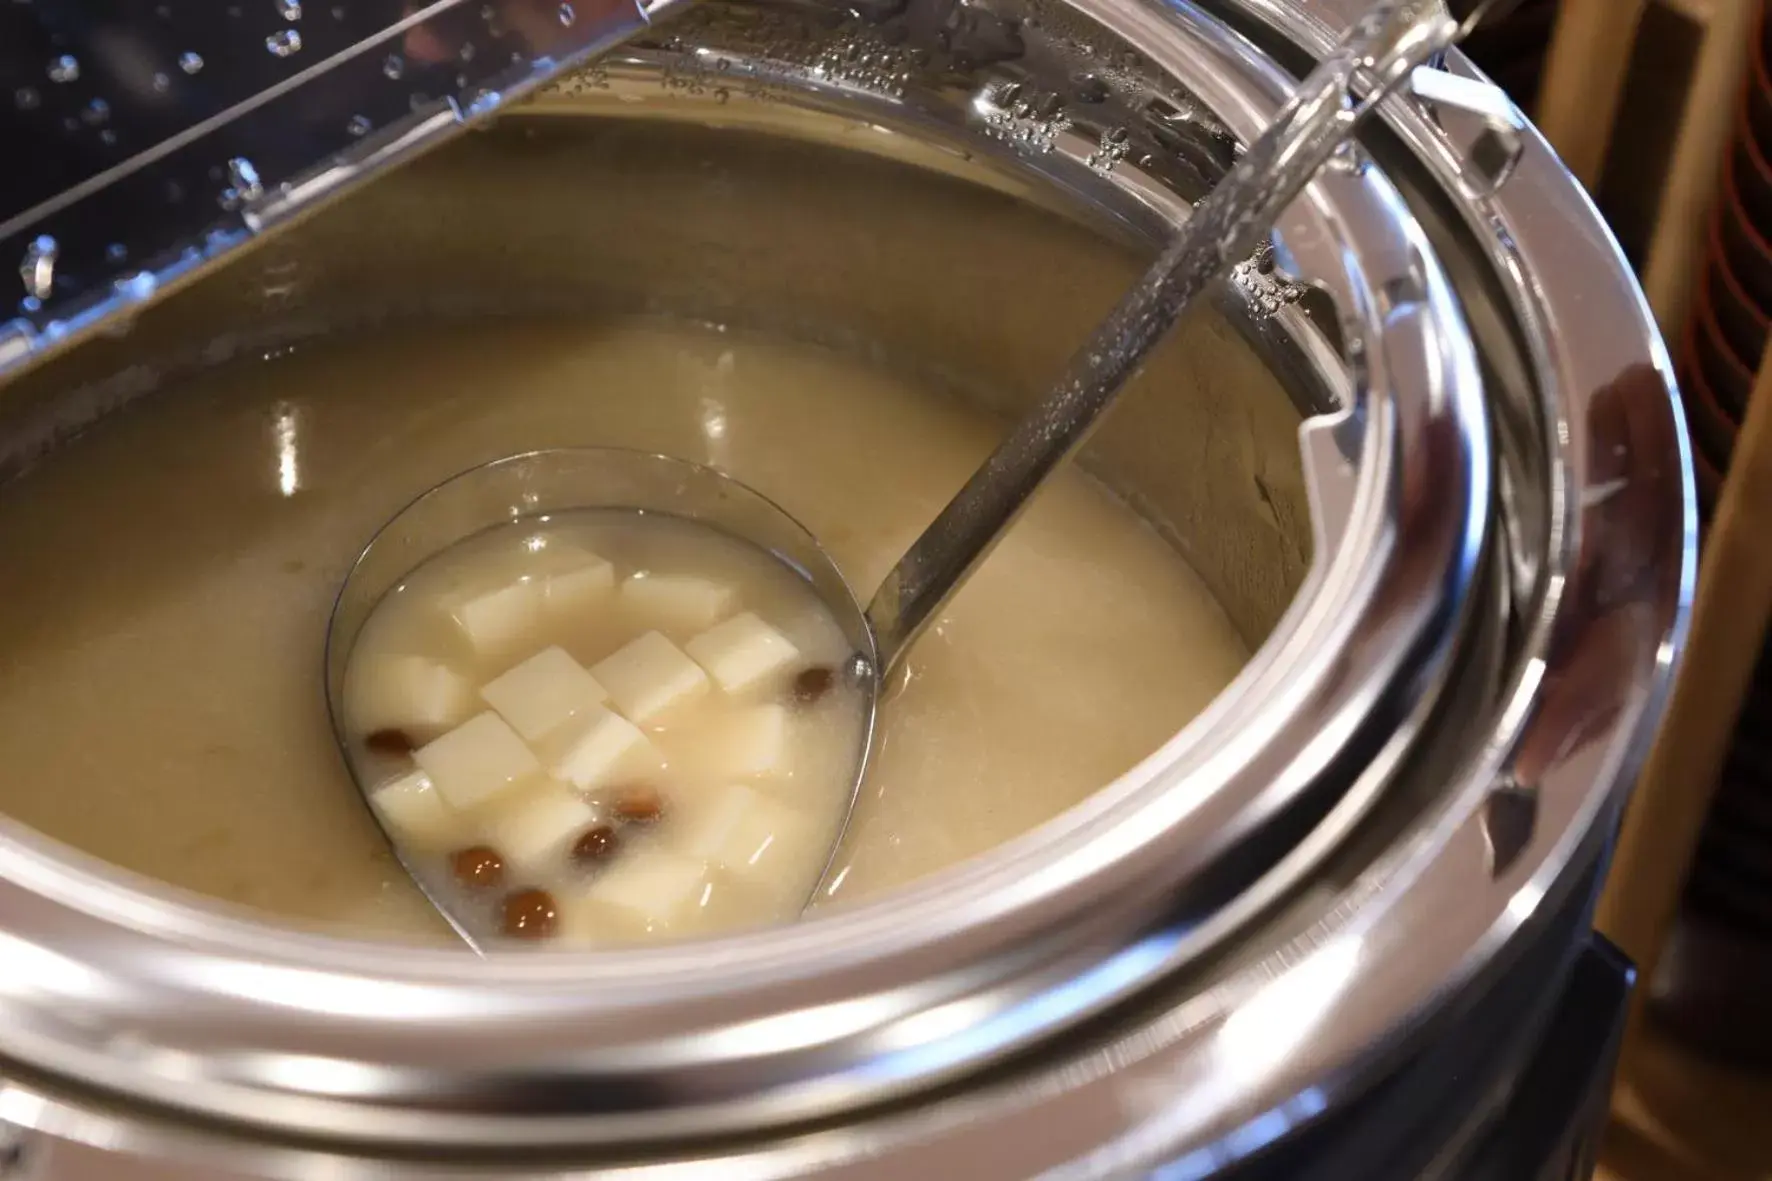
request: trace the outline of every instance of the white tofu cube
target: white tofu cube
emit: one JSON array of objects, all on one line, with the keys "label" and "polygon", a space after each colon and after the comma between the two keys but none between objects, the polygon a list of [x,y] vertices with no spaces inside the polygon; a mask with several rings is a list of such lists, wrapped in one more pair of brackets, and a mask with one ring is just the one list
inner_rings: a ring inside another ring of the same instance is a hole
[{"label": "white tofu cube", "polygon": [[463,834],[464,822],[457,812],[445,802],[423,770],[412,770],[376,789],[369,796],[370,803],[388,832],[400,844],[427,850],[445,849],[458,841]]},{"label": "white tofu cube", "polygon": [[459,810],[467,810],[507,791],[540,772],[540,764],[528,746],[497,714],[489,711],[480,714],[414,752],[414,759],[447,803]]},{"label": "white tofu cube", "polygon": [[567,621],[607,609],[613,600],[615,585],[614,567],[608,561],[582,548],[554,543],[545,551],[549,556],[549,571],[543,583],[544,609],[551,619]]},{"label": "white tofu cube", "polygon": [[515,866],[523,870],[533,870],[563,856],[564,850],[596,820],[596,812],[582,797],[562,783],[548,779],[536,788],[523,791],[507,802],[501,802],[487,829],[488,842]]},{"label": "white tofu cube", "polygon": [[400,730],[418,742],[427,741],[468,717],[476,707],[472,684],[448,665],[424,656],[378,654],[351,661],[346,697],[350,725],[358,734],[370,734],[383,730]]},{"label": "white tofu cube", "polygon": [[459,598],[450,607],[451,617],[477,654],[499,653],[511,649],[533,634],[540,623],[543,599],[543,583],[534,577],[525,576],[503,587]]},{"label": "white tofu cube", "polygon": [[622,581],[620,597],[635,613],[655,627],[691,634],[708,628],[729,612],[736,597],[734,587],[691,576],[639,572]]},{"label": "white tofu cube", "polygon": [[586,898],[617,910],[624,917],[649,929],[668,927],[695,917],[707,893],[707,866],[701,861],[650,848],[620,857],[593,879],[586,892]]},{"label": "white tofu cube", "polygon": [[583,791],[592,791],[628,780],[646,778],[656,774],[662,766],[662,759],[654,746],[640,730],[625,718],[597,705],[587,711],[565,731],[550,757],[550,769],[554,777],[569,783]]},{"label": "white tofu cube", "polygon": [[709,682],[703,670],[664,635],[654,631],[643,634],[594,666],[591,671],[596,680],[605,687],[618,709],[634,722],[644,724],[698,697],[707,691]]},{"label": "white tofu cube", "polygon": [[683,770],[694,777],[719,779],[786,775],[790,769],[790,714],[786,708],[775,703],[717,712],[712,711],[706,719],[667,734],[669,751],[681,759]]},{"label": "white tofu cube", "polygon": [[526,741],[534,743],[608,698],[605,689],[564,649],[555,645],[538,653],[483,686],[479,695]]},{"label": "white tofu cube", "polygon": [[799,649],[781,633],[753,613],[744,612],[720,623],[689,640],[685,646],[686,652],[703,667],[722,688],[729,692],[742,691],[786,670],[800,659]]},{"label": "white tofu cube", "polygon": [[760,877],[777,865],[803,857],[808,848],[812,825],[802,813],[779,803],[745,785],[732,785],[699,802],[695,814],[686,818],[680,849],[691,857],[705,859],[741,876]]}]

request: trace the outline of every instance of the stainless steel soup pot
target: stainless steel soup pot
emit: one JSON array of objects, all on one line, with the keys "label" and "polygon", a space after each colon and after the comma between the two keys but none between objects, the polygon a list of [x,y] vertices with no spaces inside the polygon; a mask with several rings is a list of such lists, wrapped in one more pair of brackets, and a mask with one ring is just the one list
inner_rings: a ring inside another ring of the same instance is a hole
[{"label": "stainless steel soup pot", "polygon": [[[1666,356],[1629,271],[1595,212],[1537,135],[1465,60],[1453,53],[1293,205],[1273,236],[1162,349],[1082,459],[1188,556],[1257,655],[1206,713],[1079,807],[989,853],[901,891],[776,931],[665,948],[489,961],[283,929],[104,866],[16,824],[0,825],[0,1093],[14,1176],[137,1178],[1251,1176],[1406,1077],[1460,1072],[1433,1051],[1480,1042],[1504,1059],[1536,1036],[1575,960],[1593,888],[1680,649],[1694,569],[1693,495]],[[710,0],[621,52],[143,310],[127,334],[96,337],[21,374],[0,391],[0,473],[9,475],[207,358],[347,327],[545,311],[646,312],[769,331],[919,365],[1006,415],[1031,398],[1359,6],[1356,0],[861,0],[852,8]],[[1498,1105],[1454,1103],[1432,1145],[1437,1169],[1475,1142]]]}]

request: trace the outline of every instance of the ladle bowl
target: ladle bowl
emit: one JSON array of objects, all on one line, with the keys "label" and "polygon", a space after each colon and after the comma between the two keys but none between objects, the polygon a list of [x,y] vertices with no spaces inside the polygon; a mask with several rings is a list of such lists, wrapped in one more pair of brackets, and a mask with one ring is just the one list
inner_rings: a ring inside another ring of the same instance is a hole
[{"label": "ladle bowl", "polygon": [[[333,606],[326,637],[324,682],[333,735],[364,799],[378,785],[364,781],[348,751],[353,738],[344,705],[346,672],[354,647],[370,615],[413,571],[447,549],[489,530],[529,521],[546,526],[554,514],[580,510],[609,510],[689,520],[747,543],[771,555],[810,586],[848,640],[854,655],[843,672],[861,692],[865,713],[851,782],[846,786],[830,853],[814,885],[814,897],[842,840],[865,770],[879,702],[880,669],[873,631],[841,571],[811,533],[779,505],[730,476],[703,464],[637,450],[587,447],[538,450],[497,459],[463,471],[418,496],[380,528],[352,564]],[[484,953],[487,942],[475,919],[450,903],[447,893],[383,826],[395,855],[426,897],[473,950]]]}]

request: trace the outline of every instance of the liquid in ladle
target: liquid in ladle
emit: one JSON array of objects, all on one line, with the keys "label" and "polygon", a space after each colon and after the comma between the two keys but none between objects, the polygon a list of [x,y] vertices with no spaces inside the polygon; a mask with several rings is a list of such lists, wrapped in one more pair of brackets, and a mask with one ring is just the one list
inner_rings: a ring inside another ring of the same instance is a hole
[{"label": "liquid in ladle", "polygon": [[867,702],[835,672],[849,655],[849,643],[811,587],[775,558],[743,541],[686,520],[615,510],[577,510],[501,527],[462,542],[420,566],[374,608],[348,656],[343,700],[348,757],[389,834],[427,890],[479,940],[503,937],[582,945],[675,937],[793,919],[802,909],[830,855],[863,753]]}]

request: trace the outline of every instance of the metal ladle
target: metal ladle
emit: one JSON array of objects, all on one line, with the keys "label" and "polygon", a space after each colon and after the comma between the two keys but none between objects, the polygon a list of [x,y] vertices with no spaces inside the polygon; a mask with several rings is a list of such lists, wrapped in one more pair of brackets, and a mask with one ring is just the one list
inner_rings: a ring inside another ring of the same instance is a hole
[{"label": "metal ladle", "polygon": [[[812,537],[780,508],[727,475],[684,461],[629,452],[586,450],[541,451],[483,465],[434,488],[386,526],[357,561],[335,608],[328,648],[328,683],[337,730],[343,663],[361,617],[394,581],[442,547],[490,525],[569,508],[622,508],[690,517],[753,541],[790,563],[812,583],[856,647],[850,672],[868,693],[864,745],[870,741],[882,686],[927,625],[1022,513],[1048,477],[1077,451],[1147,355],[1212,281],[1255,251],[1285,209],[1384,98],[1509,0],[1486,0],[1461,22],[1441,0],[1378,0],[1301,84],[1270,127],[1246,149],[1225,178],[1197,205],[1177,236],[1071,360],[1063,377],[1010,432],[893,567],[863,611],[837,568]],[[429,888],[426,892],[472,947],[480,944]],[[867,757],[863,749],[847,809],[853,811]]]}]

